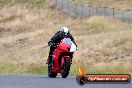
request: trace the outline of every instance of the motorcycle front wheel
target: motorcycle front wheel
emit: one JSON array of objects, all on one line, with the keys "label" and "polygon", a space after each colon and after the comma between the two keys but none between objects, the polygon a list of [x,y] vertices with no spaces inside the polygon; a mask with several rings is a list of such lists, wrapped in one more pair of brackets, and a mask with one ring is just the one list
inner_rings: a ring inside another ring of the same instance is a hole
[{"label": "motorcycle front wheel", "polygon": [[66,78],[69,74],[71,63],[70,58],[66,58],[65,61],[65,62],[62,67],[61,70],[61,74],[62,78]]}]

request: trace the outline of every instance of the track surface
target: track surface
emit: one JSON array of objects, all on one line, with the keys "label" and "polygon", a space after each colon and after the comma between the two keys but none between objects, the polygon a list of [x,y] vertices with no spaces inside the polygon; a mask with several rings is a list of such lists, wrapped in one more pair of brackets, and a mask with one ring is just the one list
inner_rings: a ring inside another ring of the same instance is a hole
[{"label": "track surface", "polygon": [[53,78],[49,78],[46,76],[31,76],[25,75],[27,76],[23,75],[21,76],[15,75],[17,76],[13,75],[1,75],[0,78],[0,88],[132,88],[132,83],[128,84],[87,84],[83,86],[78,85],[76,81],[75,77],[69,77],[65,79],[61,78],[62,77]]}]

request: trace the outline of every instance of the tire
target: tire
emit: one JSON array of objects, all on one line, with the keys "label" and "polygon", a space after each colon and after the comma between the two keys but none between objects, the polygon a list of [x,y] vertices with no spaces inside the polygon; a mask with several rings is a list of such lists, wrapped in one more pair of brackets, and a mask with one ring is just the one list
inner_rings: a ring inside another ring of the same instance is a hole
[{"label": "tire", "polygon": [[52,72],[52,65],[48,65],[48,76],[54,78],[57,76],[57,73]]},{"label": "tire", "polygon": [[62,66],[61,73],[62,78],[66,78],[69,74],[71,63],[70,58],[66,58],[65,61],[64,65]]}]

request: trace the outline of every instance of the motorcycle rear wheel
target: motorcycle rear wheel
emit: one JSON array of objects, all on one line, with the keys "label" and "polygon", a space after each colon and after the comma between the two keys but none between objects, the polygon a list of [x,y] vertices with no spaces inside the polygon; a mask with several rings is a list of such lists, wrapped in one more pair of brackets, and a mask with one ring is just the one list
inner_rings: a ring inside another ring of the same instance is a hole
[{"label": "motorcycle rear wheel", "polygon": [[57,76],[57,73],[52,72],[52,65],[48,65],[48,76],[54,78]]},{"label": "motorcycle rear wheel", "polygon": [[68,57],[67,59],[66,57],[65,62],[62,67],[61,72],[61,74],[62,78],[66,78],[69,74],[71,63],[70,59]]}]

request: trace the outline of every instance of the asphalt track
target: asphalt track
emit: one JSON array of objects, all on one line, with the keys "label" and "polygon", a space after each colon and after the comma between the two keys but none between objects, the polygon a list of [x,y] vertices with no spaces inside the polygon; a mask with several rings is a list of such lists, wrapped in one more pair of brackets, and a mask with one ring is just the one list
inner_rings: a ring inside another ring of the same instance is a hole
[{"label": "asphalt track", "polygon": [[78,85],[76,81],[76,78],[74,77],[68,77],[65,79],[64,79],[60,77],[54,78],[50,78],[46,76],[37,76],[21,75],[1,75],[0,78],[0,88],[132,88],[132,82],[129,84],[86,84],[83,86]]}]

